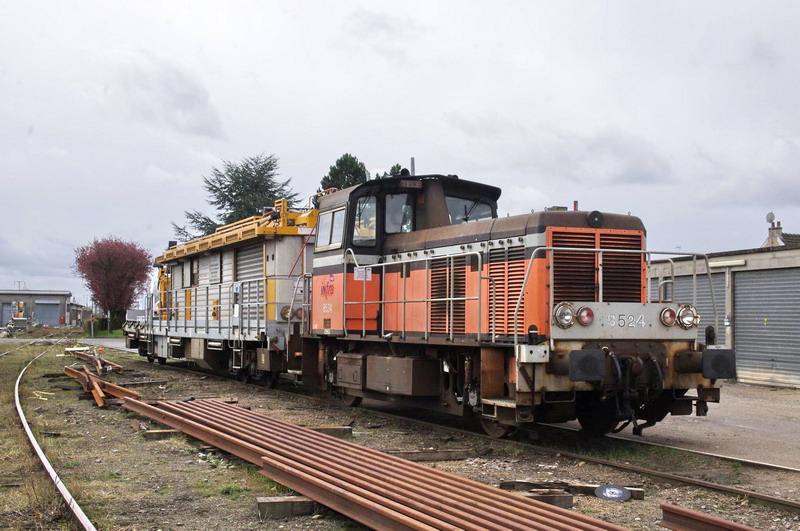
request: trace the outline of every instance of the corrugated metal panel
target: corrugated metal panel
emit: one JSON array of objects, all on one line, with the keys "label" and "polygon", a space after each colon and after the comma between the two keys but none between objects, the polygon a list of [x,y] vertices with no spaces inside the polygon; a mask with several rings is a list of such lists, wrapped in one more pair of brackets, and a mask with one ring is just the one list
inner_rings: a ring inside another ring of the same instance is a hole
[{"label": "corrugated metal panel", "polygon": [[[715,324],[715,314],[710,291],[706,274],[698,274],[696,278],[697,293],[695,306],[700,316],[700,323],[698,327],[698,340],[705,343],[705,326]],[[716,300],[717,310],[717,321],[716,325],[717,337],[720,343],[724,342],[724,318],[727,313],[725,306],[725,273],[712,273],[713,292]],[[692,276],[680,276],[675,278],[674,285],[674,303],[693,303]]]},{"label": "corrugated metal panel", "polygon": [[58,326],[60,323],[60,303],[56,300],[37,300],[34,304],[34,308],[35,322],[45,325],[54,326]]},{"label": "corrugated metal panel", "polygon": [[737,353],[737,364],[738,380],[746,382],[800,387],[800,268],[737,272],[734,278],[734,347]]},{"label": "corrugated metal panel", "polygon": [[263,245],[259,244],[254,246],[239,248],[236,253],[236,280],[239,281],[262,278],[263,276]]},{"label": "corrugated metal panel", "polygon": [[4,326],[8,324],[11,320],[12,312],[12,305],[9,303],[2,303],[2,310],[1,317],[0,326]]},{"label": "corrugated metal panel", "polygon": [[263,282],[257,280],[264,278],[263,243],[252,246],[236,249],[236,281],[241,283],[240,292],[240,302],[242,306],[242,317],[246,320],[257,320],[259,315],[259,302],[263,302],[264,298]]}]

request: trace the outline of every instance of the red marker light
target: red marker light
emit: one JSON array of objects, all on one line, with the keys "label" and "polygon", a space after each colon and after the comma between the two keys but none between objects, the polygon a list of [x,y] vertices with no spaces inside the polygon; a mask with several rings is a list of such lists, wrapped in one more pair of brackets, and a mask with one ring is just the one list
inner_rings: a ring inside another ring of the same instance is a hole
[{"label": "red marker light", "polygon": [[662,322],[666,326],[672,326],[675,324],[677,317],[676,312],[671,308],[665,308],[661,313],[660,317]]},{"label": "red marker light", "polygon": [[590,325],[592,323],[594,318],[594,314],[592,309],[588,307],[582,307],[578,312],[578,321],[581,325],[586,326]]}]

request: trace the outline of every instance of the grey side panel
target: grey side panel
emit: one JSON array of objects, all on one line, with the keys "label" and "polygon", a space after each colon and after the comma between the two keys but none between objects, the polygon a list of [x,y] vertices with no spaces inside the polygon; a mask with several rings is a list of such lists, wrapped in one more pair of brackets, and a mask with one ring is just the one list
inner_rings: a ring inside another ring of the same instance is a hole
[{"label": "grey side panel", "polygon": [[738,272],[734,275],[734,347],[737,353],[738,379],[743,382],[800,387],[800,268]]},{"label": "grey side panel", "polygon": [[2,303],[2,311],[0,321],[0,326],[4,326],[8,324],[11,320],[12,312],[12,308],[10,303]]},{"label": "grey side panel", "polygon": [[[709,325],[715,325],[715,314],[707,274],[698,274],[696,278],[696,298],[695,305],[700,317],[700,322],[698,328],[698,340],[705,343],[705,327]],[[725,306],[725,273],[712,273],[712,279],[713,291],[716,302],[717,314],[716,331],[720,342],[724,342],[724,318],[727,313]],[[692,276],[681,276],[674,279],[674,303],[692,303],[693,297]]]}]

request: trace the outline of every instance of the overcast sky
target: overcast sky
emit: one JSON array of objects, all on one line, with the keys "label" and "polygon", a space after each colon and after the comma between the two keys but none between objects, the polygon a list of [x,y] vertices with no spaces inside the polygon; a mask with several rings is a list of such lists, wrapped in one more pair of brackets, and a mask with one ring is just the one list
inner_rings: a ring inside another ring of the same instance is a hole
[{"label": "overcast sky", "polygon": [[800,86],[800,5],[796,2],[352,2],[37,2],[5,0],[0,10],[0,289],[15,288],[14,281],[24,281],[29,289],[70,290],[82,301],[86,290],[70,270],[76,247],[110,234],[139,243],[156,255],[173,236],[169,221],[183,221],[183,210],[208,210],[200,179],[221,162],[263,153],[279,156],[282,173],[304,197],[313,192],[330,165],[345,151],[356,155],[373,174],[415,157],[417,173],[445,173],[502,186],[501,216],[579,201],[581,209],[631,213],[644,219],[650,250],[706,252],[758,247],[767,236],[766,212],[773,210],[788,232],[800,232]]}]

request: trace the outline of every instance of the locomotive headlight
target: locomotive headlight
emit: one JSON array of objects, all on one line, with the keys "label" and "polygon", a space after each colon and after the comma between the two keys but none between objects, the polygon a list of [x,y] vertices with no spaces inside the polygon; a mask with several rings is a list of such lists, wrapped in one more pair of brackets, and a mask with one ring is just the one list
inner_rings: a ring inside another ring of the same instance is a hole
[{"label": "locomotive headlight", "polygon": [[675,323],[677,318],[676,311],[668,307],[663,309],[660,315],[661,322],[666,326],[673,326]]},{"label": "locomotive headlight", "polygon": [[681,328],[688,329],[698,325],[699,317],[698,313],[693,306],[687,304],[680,307],[677,313],[677,321]]},{"label": "locomotive headlight", "polygon": [[290,306],[285,306],[281,309],[280,314],[281,318],[288,321],[292,315],[292,310]]},{"label": "locomotive headlight", "polygon": [[561,302],[554,308],[553,315],[555,324],[560,327],[565,329],[570,327],[574,324],[575,318],[575,313],[571,304],[567,302]]},{"label": "locomotive headlight", "polygon": [[584,326],[588,326],[593,322],[594,314],[592,309],[588,307],[583,307],[578,310],[578,315],[577,319],[580,324]]}]

